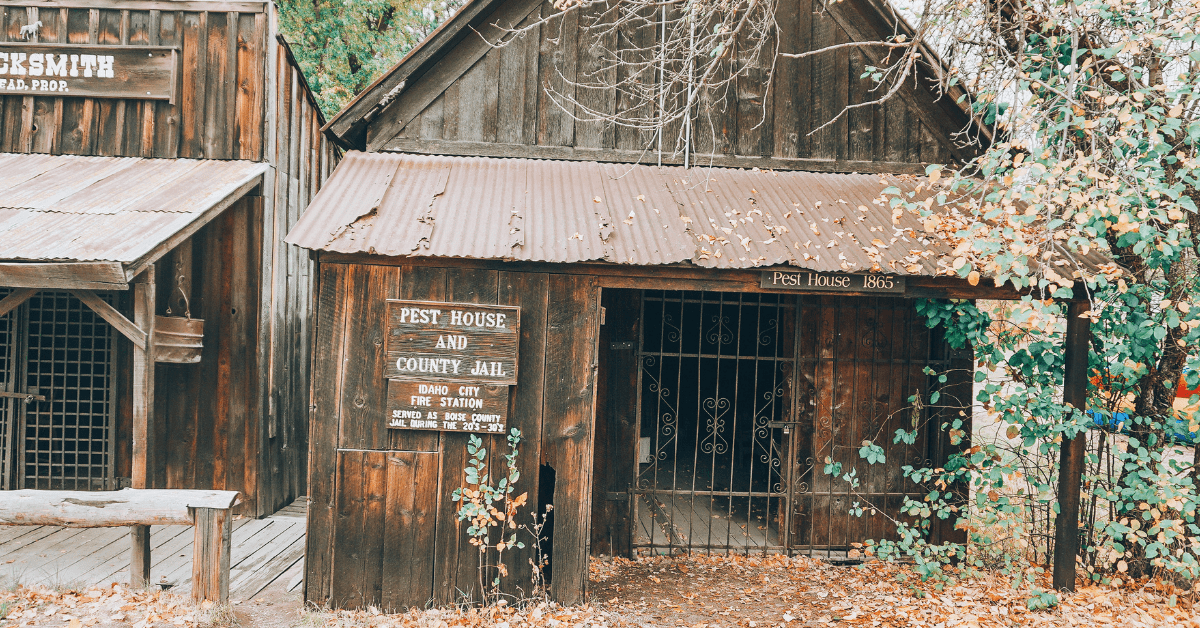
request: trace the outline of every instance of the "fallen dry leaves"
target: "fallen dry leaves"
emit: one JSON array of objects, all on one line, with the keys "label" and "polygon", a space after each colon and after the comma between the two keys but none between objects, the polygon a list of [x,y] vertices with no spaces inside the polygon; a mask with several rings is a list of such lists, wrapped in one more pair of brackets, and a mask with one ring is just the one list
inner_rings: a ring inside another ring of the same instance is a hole
[{"label": "fallen dry leaves", "polygon": [[[630,561],[619,559],[593,559],[591,595],[600,608],[638,626],[740,626],[748,628],[851,625],[864,627],[979,628],[1022,626],[1095,626],[1200,628],[1190,597],[1180,591],[1143,586],[1139,588],[1086,587],[1071,595],[1063,595],[1058,609],[1031,612],[1025,605],[1031,594],[1027,589],[1013,590],[1003,578],[969,579],[937,589],[933,583],[921,583],[908,566],[874,562],[856,566],[834,566],[825,561],[806,557],[723,555],[685,557],[653,557]],[[1166,596],[1176,594],[1175,607],[1170,607]]]},{"label": "fallen dry leaves", "polygon": [[95,586],[82,591],[76,590],[50,589],[43,587],[20,587],[0,593],[0,627],[45,626],[62,626],[66,628],[88,628],[94,626],[131,626],[135,628],[148,628],[152,626],[175,626],[192,627],[211,623],[208,611],[213,607],[210,602],[198,607],[187,597],[162,591],[134,590],[118,584],[107,586]]},{"label": "fallen dry leaves", "polygon": [[[843,625],[861,627],[972,628],[1088,626],[1200,628],[1192,596],[1158,582],[1122,587],[1085,587],[1073,595],[1063,595],[1057,608],[1038,612],[1026,609],[1029,590],[1013,590],[1003,578],[965,579],[939,589],[932,583],[922,583],[908,567],[874,562],[856,566],[838,566],[805,557],[722,555],[685,557],[597,558],[590,561],[590,604],[566,607],[546,602],[478,608],[417,609],[391,615],[372,608],[356,611],[302,611],[299,597],[272,609],[271,626],[302,626],[306,628],[620,628],[638,626],[705,628],[827,628]],[[88,628],[95,626],[230,628],[256,626],[254,617],[231,622],[213,616],[217,608],[193,606],[186,596],[157,591],[137,591],[116,585],[77,591],[20,588],[0,594],[0,627]]]}]

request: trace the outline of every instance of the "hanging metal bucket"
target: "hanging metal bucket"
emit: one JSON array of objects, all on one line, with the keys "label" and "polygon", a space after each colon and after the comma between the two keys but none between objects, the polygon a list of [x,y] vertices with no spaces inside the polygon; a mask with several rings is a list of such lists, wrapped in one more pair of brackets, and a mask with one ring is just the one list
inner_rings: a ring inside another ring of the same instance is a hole
[{"label": "hanging metal bucket", "polygon": [[202,355],[204,320],[184,317],[156,316],[155,321],[154,341],[156,362],[187,364],[200,363]]}]

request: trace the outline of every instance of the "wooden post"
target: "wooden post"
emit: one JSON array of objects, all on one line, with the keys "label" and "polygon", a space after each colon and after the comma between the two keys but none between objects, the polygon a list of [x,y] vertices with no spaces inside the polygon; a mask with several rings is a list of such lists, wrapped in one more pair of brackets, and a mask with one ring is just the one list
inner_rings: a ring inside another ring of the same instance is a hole
[{"label": "wooden post", "polygon": [[[145,333],[145,348],[133,347],[132,408],[132,488],[144,489],[149,487],[149,475],[152,468],[150,445],[152,441],[152,417],[154,405],[154,381],[155,363],[153,341],[155,306],[155,268],[151,264],[137,279],[133,290],[134,324]],[[132,549],[131,553],[130,580],[131,586],[140,587],[148,585],[150,581],[150,526],[131,526]]]},{"label": "wooden post", "polygon": [[130,563],[130,583],[133,588],[143,588],[149,586],[150,582],[151,557],[150,544],[150,525],[135,525],[130,527],[131,552]]},{"label": "wooden post", "polygon": [[231,510],[214,508],[194,508],[194,538],[193,551],[192,594],[193,600],[197,603],[207,600],[222,604],[228,602],[231,542]]},{"label": "wooden post", "polygon": [[[1058,490],[1059,513],[1056,518],[1053,575],[1053,588],[1062,591],[1075,591],[1076,561],[1079,548],[1079,531],[1078,527],[1081,479],[1084,469],[1086,431],[1071,439],[1065,439],[1061,445]],[[1064,403],[1082,411],[1086,410],[1087,376],[1090,339],[1090,320],[1080,316],[1090,308],[1087,301],[1073,301],[1068,304],[1065,349]]]}]

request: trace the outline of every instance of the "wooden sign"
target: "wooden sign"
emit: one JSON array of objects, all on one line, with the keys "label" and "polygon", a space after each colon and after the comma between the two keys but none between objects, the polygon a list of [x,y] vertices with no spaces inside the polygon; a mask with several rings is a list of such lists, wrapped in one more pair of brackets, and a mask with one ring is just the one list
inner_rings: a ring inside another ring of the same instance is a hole
[{"label": "wooden sign", "polygon": [[855,274],[807,271],[771,270],[762,272],[760,287],[765,288],[799,291],[828,292],[849,292],[892,293],[901,294],[905,292],[905,277],[897,275],[873,274]]},{"label": "wooden sign", "polygon": [[386,378],[430,383],[445,382],[475,383],[485,385],[513,385],[517,383],[517,357],[520,307],[507,306],[388,300]]},{"label": "wooden sign", "polygon": [[2,42],[0,46],[0,95],[87,97],[156,100],[167,100],[174,105],[179,73],[178,53],[175,48],[151,46],[66,45],[18,42]]},{"label": "wooden sign", "polygon": [[500,434],[505,433],[509,401],[509,387],[505,385],[489,385],[388,380],[387,399],[387,428]]}]

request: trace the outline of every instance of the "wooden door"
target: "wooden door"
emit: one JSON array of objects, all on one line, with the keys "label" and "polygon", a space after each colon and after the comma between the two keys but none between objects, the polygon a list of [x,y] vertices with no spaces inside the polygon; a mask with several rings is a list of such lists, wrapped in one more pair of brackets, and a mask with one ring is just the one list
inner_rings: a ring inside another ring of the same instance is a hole
[{"label": "wooden door", "polygon": [[[800,299],[798,330],[798,371],[795,387],[798,429],[793,433],[791,452],[793,467],[790,547],[798,552],[842,552],[867,539],[896,539],[895,520],[904,520],[899,509],[906,495],[920,500],[926,492],[903,475],[903,465],[926,466],[935,456],[938,430],[927,407],[908,401],[914,395],[927,401],[932,378],[923,372],[927,365],[941,372],[946,366],[945,353],[909,299],[870,297],[809,296]],[[886,458],[884,464],[869,464],[859,454],[864,440],[883,446]],[[917,440],[911,445],[893,442],[897,429],[917,430]],[[841,464],[840,474],[825,474],[828,463]],[[850,482],[843,477],[854,468],[856,474]],[[862,507],[862,517],[850,512]]]},{"label": "wooden door", "polygon": [[336,608],[364,608],[372,606],[390,611],[413,607],[424,608],[433,599],[435,522],[437,512],[439,455],[435,452],[340,450],[337,454],[336,501],[333,541],[332,605]]}]

